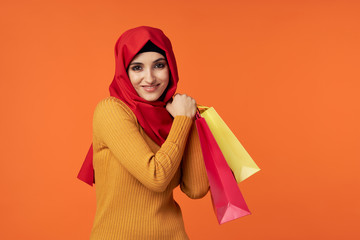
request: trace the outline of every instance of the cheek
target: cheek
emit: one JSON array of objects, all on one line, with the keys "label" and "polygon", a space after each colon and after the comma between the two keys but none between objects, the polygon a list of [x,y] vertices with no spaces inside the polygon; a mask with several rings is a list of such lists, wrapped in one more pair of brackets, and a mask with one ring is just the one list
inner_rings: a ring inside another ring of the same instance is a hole
[{"label": "cheek", "polygon": [[167,84],[168,84],[169,80],[169,71],[167,70],[165,71],[161,71],[160,75],[161,74],[159,77],[162,81],[163,82]]},{"label": "cheek", "polygon": [[133,73],[130,72],[128,75],[129,78],[131,83],[133,86],[134,87],[136,87],[139,83],[139,79],[140,79],[138,75],[139,74]]}]

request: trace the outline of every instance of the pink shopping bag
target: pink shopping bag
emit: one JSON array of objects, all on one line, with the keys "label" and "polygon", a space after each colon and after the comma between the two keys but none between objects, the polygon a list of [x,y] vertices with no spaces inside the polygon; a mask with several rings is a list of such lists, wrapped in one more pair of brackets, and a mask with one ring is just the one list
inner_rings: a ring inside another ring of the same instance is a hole
[{"label": "pink shopping bag", "polygon": [[251,214],[241,193],[233,174],[226,161],[220,149],[207,124],[204,118],[203,118],[197,113],[195,121],[201,145],[202,152],[209,181],[211,195],[213,207],[219,223],[220,224],[245,216]]}]

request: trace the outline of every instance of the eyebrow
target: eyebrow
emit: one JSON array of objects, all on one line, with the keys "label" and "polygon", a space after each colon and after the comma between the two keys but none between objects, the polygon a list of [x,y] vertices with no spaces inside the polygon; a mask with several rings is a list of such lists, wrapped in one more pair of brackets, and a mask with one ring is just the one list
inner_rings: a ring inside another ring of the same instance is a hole
[{"label": "eyebrow", "polygon": [[160,58],[154,61],[155,62],[159,62],[157,61],[165,60],[165,58]]},{"label": "eyebrow", "polygon": [[[129,65],[141,65],[144,63],[138,62],[134,62]],[[163,60],[164,60],[166,59],[162,57],[158,59],[152,62],[155,62],[153,63]]]}]

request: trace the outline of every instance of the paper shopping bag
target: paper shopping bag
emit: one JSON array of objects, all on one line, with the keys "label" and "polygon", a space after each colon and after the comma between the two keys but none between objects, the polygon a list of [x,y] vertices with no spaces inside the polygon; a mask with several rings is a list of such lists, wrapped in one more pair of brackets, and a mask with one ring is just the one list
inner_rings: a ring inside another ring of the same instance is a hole
[{"label": "paper shopping bag", "polygon": [[213,107],[198,106],[198,108],[202,110],[201,115],[206,121],[209,127],[227,162],[233,172],[238,183],[249,177],[260,170],[259,168],[245,149],[240,142],[232,132],[226,124],[218,114]]},{"label": "paper shopping bag", "polygon": [[204,118],[203,119],[198,113],[195,121],[201,145],[202,152],[209,182],[212,202],[219,224],[223,223],[251,214],[242,195],[235,179],[223,155]]}]

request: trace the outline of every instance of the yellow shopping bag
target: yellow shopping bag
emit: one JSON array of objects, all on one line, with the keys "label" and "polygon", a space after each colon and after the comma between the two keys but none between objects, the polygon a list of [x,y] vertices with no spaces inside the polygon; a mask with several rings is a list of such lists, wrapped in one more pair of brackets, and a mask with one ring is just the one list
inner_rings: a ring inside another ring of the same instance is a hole
[{"label": "yellow shopping bag", "polygon": [[205,118],[206,122],[209,126],[210,130],[219,146],[229,166],[233,172],[238,183],[249,177],[260,170],[260,169],[256,164],[248,153],[236,137],[218,114],[213,107],[198,106],[202,117]]}]

